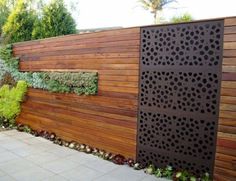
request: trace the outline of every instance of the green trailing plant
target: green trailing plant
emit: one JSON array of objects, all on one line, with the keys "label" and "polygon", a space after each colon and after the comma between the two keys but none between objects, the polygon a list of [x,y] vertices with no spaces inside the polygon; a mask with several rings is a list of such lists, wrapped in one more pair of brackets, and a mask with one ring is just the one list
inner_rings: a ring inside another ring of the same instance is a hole
[{"label": "green trailing plant", "polygon": [[18,66],[19,68],[19,59],[12,57],[12,45],[8,45],[0,50],[0,57],[5,67],[6,72],[10,73],[11,77],[16,81],[23,80],[27,82],[30,87],[47,90],[51,92],[66,93],[75,93],[79,95],[83,94],[88,95],[92,95],[96,94],[97,90],[97,80],[98,78],[97,73],[76,72],[70,73],[72,72],[20,72]]},{"label": "green trailing plant", "polygon": [[23,100],[25,94],[27,90],[27,83],[24,81],[19,81],[16,86],[17,87],[10,88],[9,85],[3,85],[0,89],[0,115],[1,119],[4,122],[8,121],[10,125],[14,125],[14,120],[16,116],[20,113],[20,104]]}]

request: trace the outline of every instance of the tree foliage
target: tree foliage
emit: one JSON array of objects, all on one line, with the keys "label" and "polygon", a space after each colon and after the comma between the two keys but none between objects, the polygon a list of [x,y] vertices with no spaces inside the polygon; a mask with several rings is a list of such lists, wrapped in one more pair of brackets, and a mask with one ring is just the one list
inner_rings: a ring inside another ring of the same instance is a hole
[{"label": "tree foliage", "polygon": [[33,32],[33,27],[36,17],[35,12],[28,8],[28,2],[23,0],[19,0],[16,5],[14,9],[9,16],[6,23],[3,27],[3,34],[5,43],[12,43],[22,41],[31,40],[32,30]]},{"label": "tree foliage", "polygon": [[0,11],[1,15],[0,20],[0,34],[3,30],[4,44],[13,43],[21,41],[25,41],[35,39],[44,38],[75,33],[76,33],[76,25],[74,20],[69,12],[66,7],[63,0],[51,0],[49,4],[47,0],[0,0]]},{"label": "tree foliage", "polygon": [[32,35],[33,39],[37,39],[51,37],[76,33],[76,25],[74,20],[69,12],[66,8],[63,0],[53,0],[49,5],[45,6],[42,13],[42,17],[37,20],[34,25],[34,29]]},{"label": "tree foliage", "polygon": [[154,17],[154,21],[155,23],[157,22],[157,18],[161,18],[159,17],[157,17],[158,12],[162,11],[164,7],[165,6],[171,3],[177,1],[175,0],[139,0],[139,1],[144,9],[147,10],[148,10],[152,13]]},{"label": "tree foliage", "polygon": [[0,0],[0,16],[1,14],[0,19],[0,35],[2,32],[2,28],[3,26],[6,22],[9,15],[11,11],[14,6],[15,2],[15,0]]},{"label": "tree foliage", "polygon": [[188,22],[193,20],[193,18],[189,13],[185,13],[179,16],[176,16],[172,17],[170,21],[173,23],[175,23]]}]

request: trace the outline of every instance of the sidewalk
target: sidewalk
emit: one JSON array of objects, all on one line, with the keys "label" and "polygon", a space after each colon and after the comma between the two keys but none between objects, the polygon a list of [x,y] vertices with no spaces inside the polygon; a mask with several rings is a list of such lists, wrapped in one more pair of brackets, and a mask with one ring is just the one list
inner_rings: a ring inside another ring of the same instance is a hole
[{"label": "sidewalk", "polygon": [[56,145],[49,141],[39,137],[35,137],[29,134],[16,131],[15,129],[10,131],[6,131],[0,132],[0,181],[16,180],[23,181],[39,181],[37,180],[58,181],[70,180],[77,181],[164,181],[167,179],[158,179],[153,176],[145,174],[143,171],[137,171],[127,166],[122,166],[116,165],[108,161],[103,160],[97,157]]}]

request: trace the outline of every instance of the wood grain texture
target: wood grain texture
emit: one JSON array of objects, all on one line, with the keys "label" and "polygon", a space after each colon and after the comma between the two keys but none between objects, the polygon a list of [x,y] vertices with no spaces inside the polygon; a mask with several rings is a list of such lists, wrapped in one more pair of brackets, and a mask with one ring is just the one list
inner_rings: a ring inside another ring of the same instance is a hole
[{"label": "wood grain texture", "polygon": [[13,49],[14,55],[20,57],[20,71],[67,71],[71,72],[82,71],[93,71],[98,72],[99,79],[98,91],[98,95],[94,96],[78,96],[74,94],[57,94],[35,89],[29,89],[27,96],[27,100],[22,106],[22,112],[16,121],[27,124],[36,129],[43,129],[54,132],[63,138],[69,140],[74,140],[115,153],[123,154],[127,157],[136,158],[136,141],[137,111],[139,55],[139,44],[140,32],[139,28],[129,28],[127,29],[115,30],[78,35],[71,35],[60,37],[14,44]]},{"label": "wood grain texture", "polygon": [[235,58],[236,52],[236,18],[226,18],[225,21],[224,50],[223,65],[222,69],[223,75],[222,73],[221,93],[220,114],[218,130],[217,148],[216,153],[215,169],[215,173],[214,178],[218,181],[232,181],[236,180],[236,56]]}]

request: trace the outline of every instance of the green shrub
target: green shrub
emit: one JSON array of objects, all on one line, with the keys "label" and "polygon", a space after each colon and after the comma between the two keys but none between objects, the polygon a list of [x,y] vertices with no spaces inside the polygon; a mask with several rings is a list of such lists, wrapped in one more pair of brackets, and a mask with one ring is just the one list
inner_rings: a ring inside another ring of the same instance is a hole
[{"label": "green shrub", "polygon": [[175,16],[171,18],[170,22],[175,23],[188,22],[193,21],[193,16],[192,18],[191,14],[187,13],[185,13],[179,16]]},{"label": "green shrub", "polygon": [[12,43],[22,41],[31,40],[32,35],[33,27],[36,17],[35,13],[28,7],[28,2],[24,0],[19,0],[16,5],[16,6],[9,16],[6,23],[4,25],[2,31],[3,29],[4,42],[7,43]]},{"label": "green shrub", "polygon": [[24,81],[19,81],[16,86],[10,89],[9,86],[10,85],[3,85],[0,89],[0,116],[1,120],[7,120],[12,121],[20,112],[20,104],[23,100],[25,94],[27,90],[27,83]]},{"label": "green shrub", "polygon": [[53,0],[51,3],[43,8],[42,17],[37,20],[34,24],[34,28],[32,34],[32,38],[35,39],[40,39],[44,38],[70,34],[76,33],[76,24],[74,20],[69,12],[65,6],[65,5],[63,0]]}]

